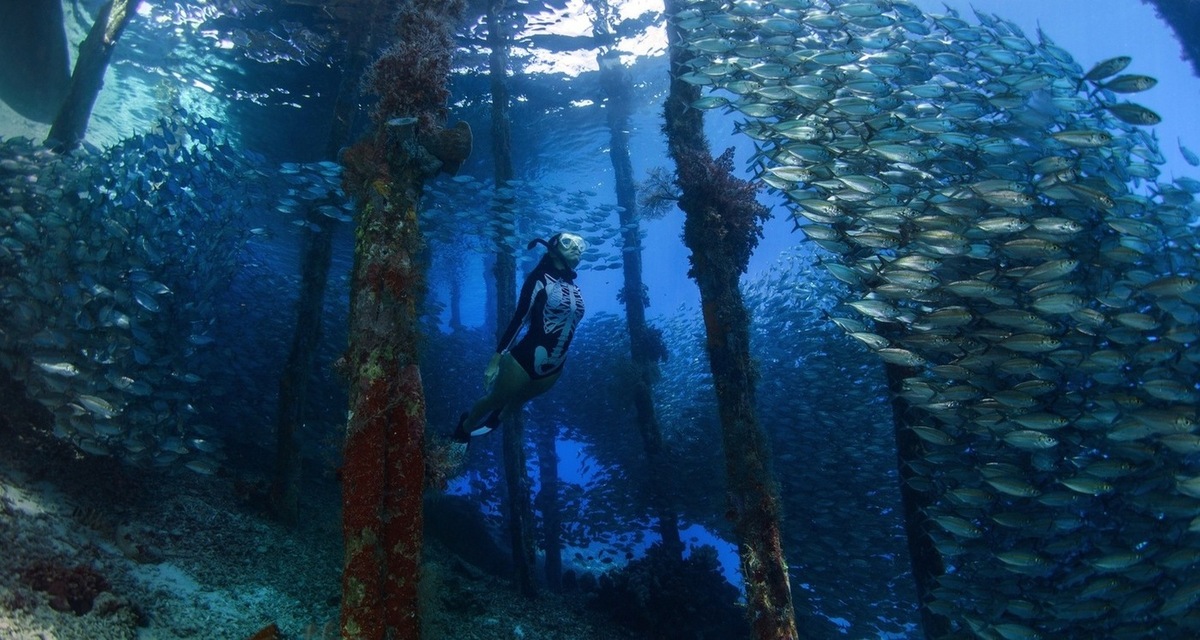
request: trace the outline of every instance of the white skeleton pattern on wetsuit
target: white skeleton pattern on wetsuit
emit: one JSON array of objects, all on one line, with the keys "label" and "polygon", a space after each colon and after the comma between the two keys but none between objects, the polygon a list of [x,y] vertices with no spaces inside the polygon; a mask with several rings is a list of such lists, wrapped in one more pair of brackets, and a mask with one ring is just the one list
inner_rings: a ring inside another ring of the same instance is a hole
[{"label": "white skeleton pattern on wetsuit", "polygon": [[565,359],[566,348],[583,313],[583,301],[579,287],[570,282],[553,278],[549,273],[542,283],[547,296],[543,316],[543,332],[547,335],[558,335],[553,347],[549,352],[544,345],[539,345],[535,348],[533,365],[538,375],[545,375],[560,367]]},{"label": "white skeleton pattern on wetsuit", "polygon": [[[584,305],[581,291],[573,281],[573,272],[557,269],[548,261],[543,261],[528,277],[521,291],[516,312],[498,346],[497,352],[508,351],[532,379],[544,378],[557,373],[565,361],[568,348],[576,328],[584,315]],[[516,341],[519,330],[528,322],[525,334]]]}]

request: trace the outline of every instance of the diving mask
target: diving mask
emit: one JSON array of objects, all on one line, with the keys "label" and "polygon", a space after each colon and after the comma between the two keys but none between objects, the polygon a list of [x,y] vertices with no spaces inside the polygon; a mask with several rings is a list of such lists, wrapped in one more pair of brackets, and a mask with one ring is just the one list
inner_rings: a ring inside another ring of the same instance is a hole
[{"label": "diving mask", "polygon": [[557,235],[557,245],[560,252],[573,252],[581,255],[587,248],[587,242],[580,236],[573,234],[564,232]]},{"label": "diving mask", "polygon": [[568,268],[574,269],[581,261],[583,252],[587,250],[587,243],[583,238],[577,235],[563,232],[552,238],[552,244],[554,252],[561,258]]}]

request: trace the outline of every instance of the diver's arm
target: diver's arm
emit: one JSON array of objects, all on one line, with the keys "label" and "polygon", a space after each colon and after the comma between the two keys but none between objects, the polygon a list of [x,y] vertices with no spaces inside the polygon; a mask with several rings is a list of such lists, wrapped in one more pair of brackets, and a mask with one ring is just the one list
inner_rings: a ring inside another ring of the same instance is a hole
[{"label": "diver's arm", "polygon": [[535,269],[527,278],[523,286],[514,315],[499,342],[495,353],[485,368],[484,377],[484,387],[490,394],[499,370],[500,357],[511,348],[522,326],[528,321],[533,304],[533,300],[540,288],[542,274],[540,269]]},{"label": "diver's arm", "polygon": [[504,353],[511,348],[521,328],[528,320],[533,305],[533,301],[540,287],[539,286],[542,280],[542,268],[536,268],[525,281],[517,301],[517,306],[508,326],[501,338],[496,349],[496,355]]}]

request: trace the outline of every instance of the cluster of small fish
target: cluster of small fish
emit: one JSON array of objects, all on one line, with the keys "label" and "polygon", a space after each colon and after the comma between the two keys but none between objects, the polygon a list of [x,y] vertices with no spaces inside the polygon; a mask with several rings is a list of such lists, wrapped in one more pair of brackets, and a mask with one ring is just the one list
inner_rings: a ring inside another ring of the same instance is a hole
[{"label": "cluster of small fish", "polygon": [[199,422],[193,400],[205,386],[206,376],[218,376],[220,363],[207,361],[204,352],[214,340],[211,331],[212,305],[234,274],[246,231],[239,219],[260,174],[220,139],[215,122],[178,110],[171,119],[163,118],[154,130],[102,151],[86,148],[61,156],[20,138],[0,142],[0,365],[53,413],[55,433],[88,453],[115,456],[135,463],[159,466],[182,464],[199,473],[213,473],[221,457],[215,431]]},{"label": "cluster of small fish", "polygon": [[1124,73],[1130,58],[1119,56],[1085,71],[1042,32],[1034,43],[1011,21],[977,12],[975,25],[954,13],[927,15],[905,0],[730,2],[697,0],[673,18],[684,26],[693,58],[684,80],[721,89],[696,101],[695,108],[729,107],[745,117],[738,129],[759,143],[753,162],[763,183],[785,195],[804,234],[835,257],[824,265],[858,295],[845,304],[859,315],[833,320],[889,364],[909,370],[902,397],[913,407],[908,425],[927,447],[923,459],[910,461],[914,487],[930,497],[927,526],[948,566],[928,606],[967,633],[1006,640],[1058,637],[1180,637],[1200,628],[1200,582],[1192,570],[1200,558],[1200,470],[1196,466],[1200,300],[1194,223],[1200,182],[1189,178],[1160,179],[1161,152],[1154,136],[1138,126],[1160,121],[1150,109],[1117,98],[1155,85],[1150,77]]},{"label": "cluster of small fish", "polygon": [[611,223],[620,209],[618,205],[592,203],[595,192],[583,190],[571,191],[558,187],[550,187],[523,180],[510,180],[501,189],[465,174],[429,184],[424,191],[420,220],[426,237],[440,245],[491,253],[499,245],[514,255],[521,256],[528,241],[533,238],[547,238],[563,230],[583,236],[589,244],[579,270],[602,270],[622,268],[620,252],[604,251],[605,246],[615,246],[622,228]]},{"label": "cluster of small fish", "polygon": [[[827,318],[837,303],[833,292],[846,288],[812,263],[810,252],[801,246],[785,253],[769,270],[744,282],[743,293],[751,324],[751,348],[757,374],[755,418],[771,442],[783,516],[782,535],[790,570],[794,573],[793,596],[807,637],[830,637],[840,632],[853,637],[904,637],[906,627],[916,620],[911,606],[915,596],[908,565],[896,479],[894,439],[883,376],[873,356],[848,339]],[[692,520],[712,507],[712,495],[725,493],[713,480],[723,478],[724,459],[718,446],[721,435],[709,364],[704,352],[703,322],[693,314],[678,314],[662,328],[672,357],[661,365],[663,378],[656,386],[656,400],[672,452],[687,462],[678,473],[680,490],[699,503],[686,516]],[[704,522],[712,530],[723,530],[722,522]]]},{"label": "cluster of small fish", "polygon": [[[905,637],[906,628],[915,622],[912,604],[916,597],[910,574],[899,491],[896,481],[894,433],[883,373],[873,355],[861,349],[828,319],[845,288],[812,262],[811,252],[802,246],[785,253],[771,269],[742,287],[751,318],[752,351],[758,373],[756,419],[771,439],[784,514],[783,539],[790,567],[799,579],[793,583],[798,613],[840,622],[851,637]],[[832,622],[809,621],[807,626],[828,625],[812,637],[832,636],[836,631]]]},{"label": "cluster of small fish", "polygon": [[[313,163],[302,163],[286,162],[281,164],[278,171],[286,188],[286,193],[275,202],[275,211],[287,216],[300,216],[292,218],[292,224],[313,231],[321,231],[320,224],[309,219],[309,213],[315,213],[334,222],[351,222],[354,211],[353,205],[347,198],[341,186],[342,167],[338,163],[330,161],[321,161]],[[256,227],[250,232],[260,236],[266,232],[262,227]]]}]

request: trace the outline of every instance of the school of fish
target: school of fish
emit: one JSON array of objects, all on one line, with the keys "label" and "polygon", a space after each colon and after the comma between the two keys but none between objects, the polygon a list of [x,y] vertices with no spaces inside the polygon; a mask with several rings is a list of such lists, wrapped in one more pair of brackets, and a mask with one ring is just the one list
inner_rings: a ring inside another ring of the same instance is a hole
[{"label": "school of fish", "polygon": [[570,229],[580,234],[589,243],[578,270],[599,271],[622,268],[621,253],[615,249],[618,237],[626,228],[613,224],[614,216],[622,209],[618,205],[595,203],[596,191],[584,189],[570,189],[517,179],[510,180],[498,188],[491,180],[483,181],[466,173],[452,177],[443,176],[427,185],[422,194],[419,216],[424,236],[429,242],[433,255],[459,261],[465,254],[464,249],[486,255],[500,249],[518,258],[537,260],[541,255],[525,249],[529,240],[536,237],[547,238],[556,233]]},{"label": "school of fish", "polygon": [[[1033,40],[1008,19],[977,12],[973,21],[954,13],[927,14],[905,0],[776,0],[772,2],[696,0],[671,18],[684,29],[692,57],[680,77],[709,90],[692,106],[739,113],[738,130],[755,141],[754,170],[762,183],[785,199],[799,229],[822,250],[822,263],[849,291],[833,321],[886,363],[907,372],[901,395],[911,408],[903,420],[924,446],[921,459],[909,460],[910,485],[928,498],[923,523],[947,566],[925,607],[949,619],[956,635],[993,639],[1190,637],[1200,625],[1200,478],[1197,400],[1200,324],[1196,234],[1200,180],[1162,175],[1163,153],[1151,128],[1160,116],[1126,96],[1153,88],[1154,77],[1125,72],[1132,60],[1120,55],[1085,69],[1041,31]],[[1194,167],[1197,156],[1180,143],[1180,154]]]},{"label": "school of fish", "polygon": [[[342,220],[342,210],[327,204],[341,177],[337,164],[287,167],[269,173],[259,160],[233,150],[215,120],[177,110],[150,130],[101,151],[89,146],[60,156],[24,138],[0,140],[0,367],[52,414],[54,434],[90,454],[116,457],[134,464],[164,468],[176,465],[207,476],[217,470],[224,459],[221,430],[208,423],[207,398],[242,360],[220,341],[216,319],[231,281],[244,266],[246,242],[268,234],[262,227],[251,228],[243,214],[252,209],[270,210],[270,200],[282,211],[306,203]],[[284,197],[268,195],[285,188]]]}]

